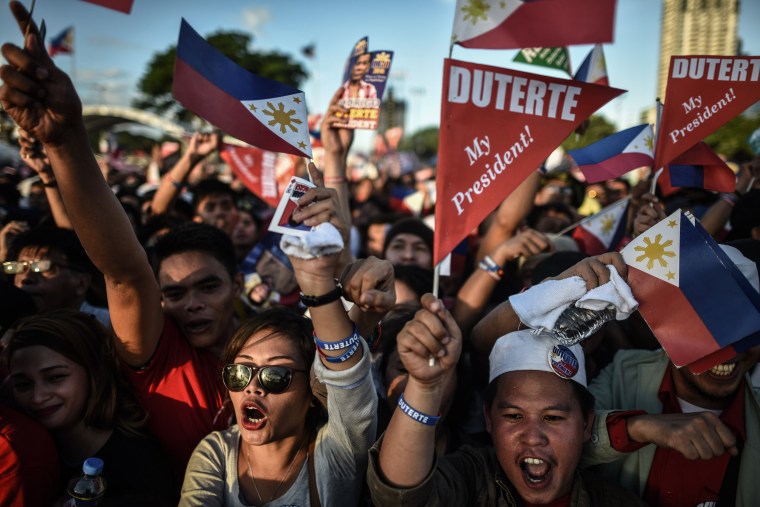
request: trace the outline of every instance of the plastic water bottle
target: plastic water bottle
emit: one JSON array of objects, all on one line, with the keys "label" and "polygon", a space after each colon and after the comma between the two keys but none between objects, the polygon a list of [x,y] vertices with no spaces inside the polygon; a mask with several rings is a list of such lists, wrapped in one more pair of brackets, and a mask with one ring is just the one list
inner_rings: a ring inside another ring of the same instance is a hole
[{"label": "plastic water bottle", "polygon": [[610,307],[600,311],[590,310],[576,307],[575,305],[571,305],[565,309],[557,320],[552,331],[555,338],[563,345],[570,346],[575,344],[587,338],[598,330],[607,322],[615,319],[616,311],[614,307]]},{"label": "plastic water bottle", "polygon": [[63,507],[92,507],[97,506],[104,495],[106,490],[106,480],[100,476],[104,468],[104,463],[101,459],[92,457],[85,460],[82,468],[83,472],[83,476],[74,478],[69,482],[67,490],[68,498]]}]

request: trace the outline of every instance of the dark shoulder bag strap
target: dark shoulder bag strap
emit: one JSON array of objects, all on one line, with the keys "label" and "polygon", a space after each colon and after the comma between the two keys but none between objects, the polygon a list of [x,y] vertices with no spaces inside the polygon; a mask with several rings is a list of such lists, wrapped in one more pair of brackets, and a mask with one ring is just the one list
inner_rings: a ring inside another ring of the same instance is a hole
[{"label": "dark shoulder bag strap", "polygon": [[315,450],[316,436],[317,432],[313,430],[309,443],[309,456],[308,471],[309,489],[310,503],[311,507],[321,507],[316,481],[315,462]]},{"label": "dark shoulder bag strap", "polygon": [[734,507],[736,504],[736,496],[738,485],[738,481],[739,471],[742,454],[742,442],[737,438],[737,446],[738,452],[737,456],[731,456],[723,480],[717,500],[717,506],[722,507]]}]

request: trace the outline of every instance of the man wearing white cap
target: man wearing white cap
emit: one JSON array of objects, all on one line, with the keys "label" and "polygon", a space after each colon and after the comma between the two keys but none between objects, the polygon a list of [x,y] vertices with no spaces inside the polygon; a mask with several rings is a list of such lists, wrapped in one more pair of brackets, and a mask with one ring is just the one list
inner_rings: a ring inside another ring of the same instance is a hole
[{"label": "man wearing white cap", "polygon": [[490,382],[485,397],[484,415],[494,445],[478,449],[466,447],[435,462],[435,431],[442,395],[453,373],[461,352],[462,338],[456,323],[440,301],[427,293],[422,299],[423,308],[398,336],[398,352],[409,375],[408,383],[385,434],[371,451],[368,481],[374,506],[453,505],[520,505],[549,504],[561,506],[591,506],[642,505],[636,497],[615,485],[600,480],[577,468],[584,441],[590,439],[594,416],[594,400],[587,390],[583,353],[579,346],[565,347],[547,336],[524,331],[512,333],[498,340],[491,355]]},{"label": "man wearing white cap", "polygon": [[[694,375],[687,368],[676,368],[663,351],[621,350],[589,387],[596,398],[598,411],[593,435],[584,455],[583,465],[602,464],[597,470],[604,476],[617,481],[652,505],[673,506],[756,506],[760,500],[760,483],[757,470],[760,466],[760,385],[753,385],[750,373],[760,358],[760,346],[755,346],[700,375]],[[756,290],[760,291],[756,264],[732,247],[720,245]]]}]

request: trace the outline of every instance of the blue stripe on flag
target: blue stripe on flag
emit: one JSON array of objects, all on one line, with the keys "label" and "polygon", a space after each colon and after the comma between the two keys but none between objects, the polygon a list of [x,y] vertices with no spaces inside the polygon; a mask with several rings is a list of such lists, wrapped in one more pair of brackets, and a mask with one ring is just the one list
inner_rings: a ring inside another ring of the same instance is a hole
[{"label": "blue stripe on flag", "polygon": [[730,345],[757,331],[757,321],[754,317],[758,311],[712,249],[705,241],[702,235],[686,217],[682,215],[680,243],[680,288],[699,316],[710,331],[718,344],[722,347]]},{"label": "blue stripe on flag", "polygon": [[704,171],[703,166],[695,165],[669,165],[670,177],[671,186],[680,187],[685,187],[704,188]]},{"label": "blue stripe on flag", "polygon": [[576,162],[578,166],[594,164],[601,162],[621,153],[649,124],[645,124],[630,128],[609,136],[601,140],[586,147],[576,150],[569,150],[568,152]]},{"label": "blue stripe on flag", "polygon": [[276,81],[257,76],[243,69],[204,40],[183,18],[181,22],[180,36],[177,48],[177,57],[193,68],[220,89],[239,100],[254,100],[279,97],[300,93],[295,89]]}]

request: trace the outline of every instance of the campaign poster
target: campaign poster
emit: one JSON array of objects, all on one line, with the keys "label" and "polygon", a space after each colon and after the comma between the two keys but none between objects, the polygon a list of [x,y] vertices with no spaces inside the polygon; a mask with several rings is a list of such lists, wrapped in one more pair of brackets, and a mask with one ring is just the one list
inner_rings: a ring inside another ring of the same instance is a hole
[{"label": "campaign poster", "polygon": [[364,37],[356,43],[347,62],[343,78],[343,84],[344,92],[339,104],[349,109],[344,123],[334,124],[337,128],[366,129],[373,130],[377,129],[382,97],[390,71],[393,55],[393,51],[368,51],[368,37]]}]

